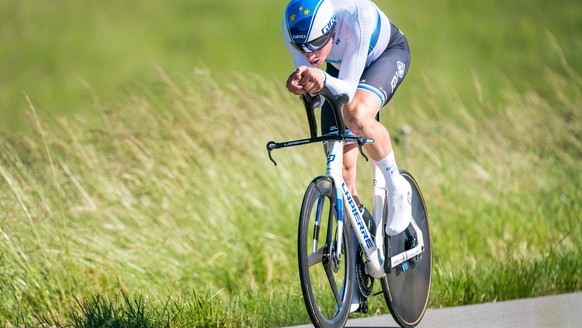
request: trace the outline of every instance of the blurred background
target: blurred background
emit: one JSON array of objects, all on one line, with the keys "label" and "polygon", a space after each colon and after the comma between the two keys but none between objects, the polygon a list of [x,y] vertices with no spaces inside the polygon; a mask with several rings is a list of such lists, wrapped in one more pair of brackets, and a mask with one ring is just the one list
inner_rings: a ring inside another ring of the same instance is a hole
[{"label": "blurred background", "polygon": [[[286,1],[256,0],[245,1],[225,0],[124,1],[38,0],[5,0],[0,3],[0,126],[4,130],[19,127],[23,114],[29,107],[24,94],[28,95],[39,111],[62,112],[82,112],[90,94],[97,93],[103,96],[116,96],[125,88],[135,84],[153,86],[159,80],[158,67],[173,76],[188,76],[195,68],[208,68],[217,81],[226,81],[232,78],[232,72],[255,74],[282,82],[293,66],[281,38],[281,19]],[[392,1],[378,0],[378,4],[407,35],[412,49],[411,71],[396,100],[423,95],[415,89],[426,75],[435,83],[442,83],[465,99],[477,97],[473,81],[477,78],[486,97],[495,100],[507,85],[544,87],[540,76],[545,69],[562,70],[564,61],[578,72],[582,70],[582,7],[581,1],[493,0],[483,1],[439,0]]]},{"label": "blurred background", "polygon": [[[265,142],[304,138],[307,132],[303,106],[283,88],[293,63],[282,40],[281,22],[286,0],[124,0],[1,0],[0,5],[0,296],[0,326],[103,326],[159,326],[275,327],[308,322],[296,267],[297,217],[306,184],[325,167],[320,144],[275,152],[279,165],[274,167],[265,153]],[[442,307],[570,292],[582,290],[582,174],[582,0],[423,0],[375,1],[407,36],[412,52],[411,66],[405,81],[380,117],[392,134],[400,167],[412,171],[422,187],[429,211],[433,249],[433,278],[429,307]],[[370,300],[371,315],[388,312],[385,301],[378,297]],[[358,165],[360,183],[369,183],[369,165]],[[398,130],[405,125],[412,132],[404,142]],[[359,187],[361,199],[370,199],[369,188]]]}]

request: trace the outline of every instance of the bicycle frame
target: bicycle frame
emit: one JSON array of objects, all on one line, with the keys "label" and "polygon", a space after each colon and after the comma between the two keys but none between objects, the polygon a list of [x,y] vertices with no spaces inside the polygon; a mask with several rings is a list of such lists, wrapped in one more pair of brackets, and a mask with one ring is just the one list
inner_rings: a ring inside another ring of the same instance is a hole
[{"label": "bicycle frame", "polygon": [[[340,109],[347,101],[347,96],[343,95],[336,97],[324,88],[321,94],[331,105],[337,123],[338,133],[333,135],[317,136],[317,129],[314,110],[319,103],[315,97],[308,95],[301,96],[307,112],[311,138],[278,143],[270,141],[266,144],[270,160],[277,165],[271,155],[271,151],[275,149],[306,144],[316,142],[327,142],[327,154],[326,175],[332,179],[335,191],[337,212],[338,214],[337,241],[340,246],[343,240],[343,227],[345,221],[343,208],[349,219],[349,222],[366,257],[366,273],[375,278],[383,278],[385,274],[384,269],[385,254],[383,252],[384,233],[383,232],[386,209],[386,201],[387,191],[385,187],[385,180],[383,174],[378,167],[374,164],[373,179],[373,215],[377,228],[374,240],[363,220],[363,216],[343,179],[343,150],[345,145],[349,143],[358,143],[361,154],[368,160],[362,150],[362,145],[373,142],[371,138],[347,136]],[[424,249],[424,241],[422,232],[413,218],[412,226],[416,233],[418,244],[411,249],[390,257],[392,269],[422,253]],[[337,260],[341,258],[341,247],[336,247],[334,256]],[[319,223],[320,213],[317,213],[315,225]],[[319,204],[317,212],[321,211]]]},{"label": "bicycle frame", "polygon": [[[367,274],[375,278],[382,278],[385,274],[383,267],[384,259],[382,252],[382,247],[379,247],[372,237],[363,220],[363,216],[358,207],[342,177],[343,159],[343,151],[344,141],[333,140],[328,143],[328,150],[326,174],[332,179],[336,196],[336,204],[338,216],[338,228],[337,226],[338,245],[342,244],[343,237],[344,212],[348,215],[349,221],[359,243],[367,259],[366,268]],[[379,241],[383,240],[381,229],[377,229],[375,239]],[[341,250],[339,246],[335,250],[336,254],[334,255],[337,259],[341,257]],[[343,211],[345,205],[346,212]]]}]

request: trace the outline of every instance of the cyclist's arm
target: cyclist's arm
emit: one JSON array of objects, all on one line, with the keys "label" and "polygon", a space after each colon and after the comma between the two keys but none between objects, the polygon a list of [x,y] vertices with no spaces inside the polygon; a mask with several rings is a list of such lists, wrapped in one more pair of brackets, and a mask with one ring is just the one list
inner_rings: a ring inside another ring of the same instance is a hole
[{"label": "cyclist's arm", "polygon": [[[352,100],[356,92],[360,77],[365,67],[368,55],[368,49],[373,26],[373,17],[369,11],[362,10],[359,15],[352,16],[354,20],[345,24],[345,30],[341,32],[342,37],[347,46],[342,62],[338,78],[334,78],[322,70],[318,69],[323,77],[323,86],[327,87],[334,95],[347,94],[350,100]],[[283,25],[282,33],[284,41],[291,55],[296,68],[307,67],[313,67],[305,57],[297,50],[290,45],[290,40],[288,34]],[[377,12],[372,11],[373,15]]]},{"label": "cyclist's arm", "polygon": [[[358,60],[357,54],[357,46],[350,46],[346,51],[351,53],[351,58],[342,63],[342,68],[347,67],[346,69],[340,70],[340,74],[338,78],[335,78],[318,68],[312,66],[303,55],[287,43],[287,46],[292,56],[296,70],[294,74],[299,74],[303,79],[308,78],[308,75],[299,73],[305,73],[305,69],[309,68],[311,72],[311,76],[321,75],[323,83],[320,85],[327,87],[334,95],[347,94],[350,100],[351,101],[356,91],[359,79],[355,77],[361,75],[362,67],[359,75],[357,67],[348,67],[343,65],[355,66],[353,62]],[[289,78],[287,83],[289,84],[293,80],[293,73]],[[313,70],[317,70],[319,73],[313,73]],[[365,57],[363,60],[365,66]]]},{"label": "cyclist's arm", "polygon": [[[326,86],[334,95],[345,94],[349,95],[351,101],[356,90],[358,81],[357,79],[351,79],[348,77],[341,78],[342,73],[340,70],[340,78],[335,78],[331,76],[324,71],[317,68],[320,71],[323,77],[324,86]],[[298,69],[302,67],[307,67],[314,68],[304,56],[303,54],[291,46],[288,34],[283,25],[283,38],[286,46],[292,58],[295,68]],[[345,53],[350,53],[353,58],[356,54],[359,45],[353,45],[350,39],[350,45]],[[348,60],[345,65],[352,65],[353,60]],[[292,79],[291,75],[287,83],[289,84]],[[359,32],[352,32],[349,34],[358,33],[359,35]],[[363,60],[365,65],[365,57]],[[343,70],[347,72],[351,70]],[[345,66],[342,63],[342,68]],[[363,71],[363,66],[361,70]]]},{"label": "cyclist's arm", "polygon": [[346,42],[347,47],[341,63],[338,78],[335,78],[326,73],[325,85],[334,95],[345,94],[349,95],[349,102],[353,99],[361,76],[365,68],[368,55],[368,50],[373,27],[373,22],[376,12],[372,11],[361,10],[359,15],[349,24],[345,24],[346,28],[342,33],[342,42]]}]

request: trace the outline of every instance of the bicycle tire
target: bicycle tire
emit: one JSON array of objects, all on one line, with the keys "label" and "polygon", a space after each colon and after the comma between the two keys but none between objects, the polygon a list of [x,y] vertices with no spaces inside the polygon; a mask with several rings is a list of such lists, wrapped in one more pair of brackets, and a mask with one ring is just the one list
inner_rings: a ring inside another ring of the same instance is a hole
[{"label": "bicycle tire", "polygon": [[[331,256],[337,244],[337,217],[336,198],[332,180],[328,177],[322,176],[314,179],[307,188],[303,201],[299,220],[298,239],[298,259],[300,279],[303,296],[307,311],[311,320],[315,327],[343,327],[349,317],[355,270],[355,261],[352,250],[352,240],[348,227],[349,223],[345,222],[343,230],[342,255],[340,260],[336,260]],[[319,213],[319,228],[316,228],[315,221]]]},{"label": "bicycle tire", "polygon": [[[400,266],[393,268],[391,272],[381,279],[382,288],[385,299],[391,314],[395,321],[402,327],[415,327],[421,320],[427,308],[432,276],[432,247],[430,237],[428,216],[424,199],[418,184],[412,175],[404,169],[399,172],[411,185],[412,193],[412,200],[411,198],[413,216],[416,222],[423,234],[424,246],[424,250],[418,262],[408,261],[411,265],[405,270]],[[403,251],[406,246],[407,235],[404,232],[391,238],[391,250],[394,255]]]}]

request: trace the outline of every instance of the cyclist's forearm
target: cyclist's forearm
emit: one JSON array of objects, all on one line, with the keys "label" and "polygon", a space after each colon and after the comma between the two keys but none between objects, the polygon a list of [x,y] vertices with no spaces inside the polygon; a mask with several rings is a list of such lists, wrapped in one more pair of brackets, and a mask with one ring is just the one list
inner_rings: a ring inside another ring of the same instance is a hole
[{"label": "cyclist's forearm", "polygon": [[341,79],[335,78],[324,72],[325,77],[324,82],[324,86],[328,88],[335,96],[339,95],[344,94],[348,95],[350,101],[352,100],[356,92],[356,88],[350,83]]}]

